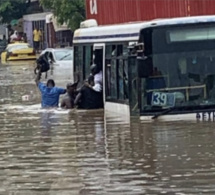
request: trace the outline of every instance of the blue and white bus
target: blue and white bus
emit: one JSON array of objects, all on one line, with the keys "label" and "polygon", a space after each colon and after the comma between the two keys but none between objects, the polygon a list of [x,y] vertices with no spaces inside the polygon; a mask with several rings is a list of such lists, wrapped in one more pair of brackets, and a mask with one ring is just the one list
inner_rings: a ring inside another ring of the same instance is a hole
[{"label": "blue and white bus", "polygon": [[197,16],[195,17],[190,17],[167,19],[160,19],[147,22],[128,23],[119,25],[97,26],[95,20],[90,20],[82,23],[81,28],[75,31],[73,40],[74,48],[74,78],[78,78],[82,80],[86,79],[90,72],[90,65],[94,63],[101,67],[103,71],[103,86],[104,104],[105,112],[115,112],[122,115],[133,116],[140,116],[141,119],[146,120],[167,118],[168,120],[173,119],[188,119],[215,120],[215,16]]}]

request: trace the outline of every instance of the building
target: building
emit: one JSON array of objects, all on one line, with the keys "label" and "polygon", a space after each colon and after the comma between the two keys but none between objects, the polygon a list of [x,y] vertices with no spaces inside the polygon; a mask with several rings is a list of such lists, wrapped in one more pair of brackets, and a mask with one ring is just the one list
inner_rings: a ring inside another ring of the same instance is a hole
[{"label": "building", "polygon": [[187,16],[206,15],[211,15],[215,14],[214,0],[86,0],[86,13],[87,19],[96,19],[99,25],[120,23],[137,21],[141,21],[150,20],[158,18],[166,18]]},{"label": "building", "polygon": [[51,12],[43,12],[41,13],[32,14],[24,15],[23,18],[23,29],[25,34],[26,32],[28,42],[33,46],[33,30],[37,27],[41,30],[42,34],[42,40],[40,43],[40,49],[42,50],[48,47],[51,48],[56,47],[60,47],[71,46],[72,44],[72,39],[73,35],[72,31],[68,28],[66,24],[60,25],[57,23],[57,19],[55,18]]},{"label": "building", "polygon": [[58,25],[57,18],[52,14],[50,14],[46,16],[46,21],[47,35],[48,33],[47,40],[47,47],[62,47],[71,46],[72,44],[73,32],[68,27],[65,23],[61,25],[59,23]]},{"label": "building", "polygon": [[0,25],[0,41],[2,39],[4,35],[5,35],[7,39],[7,26],[5,25]]},{"label": "building", "polygon": [[40,13],[24,15],[23,18],[23,30],[25,34],[26,32],[28,43],[33,46],[33,31],[35,28],[36,27],[41,30],[42,34],[42,40],[40,46],[40,48],[41,50],[46,48],[47,46],[47,41],[48,37],[46,25],[46,16],[50,14],[50,12],[44,12]]}]

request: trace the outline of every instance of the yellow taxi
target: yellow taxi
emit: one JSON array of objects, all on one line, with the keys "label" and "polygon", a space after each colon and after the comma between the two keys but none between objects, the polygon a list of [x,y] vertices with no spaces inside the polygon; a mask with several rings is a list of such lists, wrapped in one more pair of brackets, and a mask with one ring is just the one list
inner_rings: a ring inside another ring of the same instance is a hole
[{"label": "yellow taxi", "polygon": [[6,48],[1,54],[1,61],[5,62],[8,61],[25,60],[35,60],[36,58],[36,53],[34,49],[27,43],[21,42],[17,42],[9,44],[8,44]]}]

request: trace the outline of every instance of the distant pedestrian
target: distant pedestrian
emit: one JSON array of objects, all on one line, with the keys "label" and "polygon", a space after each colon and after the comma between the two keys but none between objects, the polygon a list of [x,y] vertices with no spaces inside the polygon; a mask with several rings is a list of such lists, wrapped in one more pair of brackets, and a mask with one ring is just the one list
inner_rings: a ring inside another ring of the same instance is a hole
[{"label": "distant pedestrian", "polygon": [[39,48],[42,35],[41,31],[36,27],[33,32],[33,38],[34,48],[37,53],[39,53]]},{"label": "distant pedestrian", "polygon": [[27,36],[25,32],[22,37],[22,41],[26,43],[29,42],[27,40]]},{"label": "distant pedestrian", "polygon": [[12,43],[18,40],[18,33],[19,32],[15,31],[14,32],[10,37],[10,43]]}]

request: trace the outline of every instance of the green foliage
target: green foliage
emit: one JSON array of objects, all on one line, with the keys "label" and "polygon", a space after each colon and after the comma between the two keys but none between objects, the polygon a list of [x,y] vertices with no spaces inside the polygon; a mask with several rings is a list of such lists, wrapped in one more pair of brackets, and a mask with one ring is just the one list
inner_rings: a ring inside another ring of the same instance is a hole
[{"label": "green foliage", "polygon": [[26,12],[27,6],[26,0],[0,0],[0,15],[1,23],[8,23],[12,20],[14,19],[18,19],[22,17]]},{"label": "green foliage", "polygon": [[73,30],[74,30],[79,27],[81,20],[82,22],[85,18],[85,1],[83,0],[40,0],[41,5],[46,8],[51,10],[57,18],[58,22],[62,25],[65,21],[69,27]]}]

